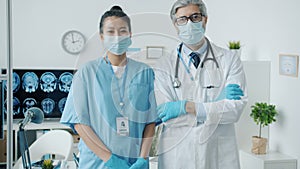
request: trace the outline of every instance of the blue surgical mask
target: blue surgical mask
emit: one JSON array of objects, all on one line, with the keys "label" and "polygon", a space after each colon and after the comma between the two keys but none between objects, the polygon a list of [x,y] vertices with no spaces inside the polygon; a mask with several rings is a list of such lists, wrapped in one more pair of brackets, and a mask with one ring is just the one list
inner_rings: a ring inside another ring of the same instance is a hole
[{"label": "blue surgical mask", "polygon": [[116,55],[120,55],[126,52],[128,48],[132,43],[131,39],[129,35],[127,36],[112,36],[104,35],[104,46],[107,50]]},{"label": "blue surgical mask", "polygon": [[178,35],[182,42],[188,45],[195,45],[199,43],[204,37],[205,30],[202,25],[202,21],[200,22],[194,23],[190,21],[187,21],[189,22],[185,25],[179,26],[178,25],[179,33]]}]

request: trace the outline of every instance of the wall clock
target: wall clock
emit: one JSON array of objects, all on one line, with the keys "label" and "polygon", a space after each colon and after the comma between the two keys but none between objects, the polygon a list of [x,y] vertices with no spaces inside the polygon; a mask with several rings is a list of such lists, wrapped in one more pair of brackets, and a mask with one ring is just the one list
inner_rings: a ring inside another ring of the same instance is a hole
[{"label": "wall clock", "polygon": [[86,42],[85,36],[80,32],[76,30],[70,30],[63,34],[61,41],[62,47],[67,53],[75,55],[80,53],[83,49]]}]

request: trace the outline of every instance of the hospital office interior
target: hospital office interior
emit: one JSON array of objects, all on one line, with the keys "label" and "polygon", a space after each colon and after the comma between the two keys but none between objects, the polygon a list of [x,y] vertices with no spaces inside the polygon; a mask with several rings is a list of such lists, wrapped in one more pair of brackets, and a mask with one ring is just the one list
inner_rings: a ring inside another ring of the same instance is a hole
[{"label": "hospital office interior", "polygon": [[[300,15],[300,1],[296,0],[281,1],[277,0],[270,1],[250,0],[230,0],[224,1],[206,0],[208,19],[206,35],[210,40],[220,46],[226,48],[229,41],[241,41],[241,56],[246,74],[249,99],[248,103],[240,119],[236,125],[236,131],[240,153],[251,152],[251,137],[258,134],[258,127],[250,116],[251,106],[256,102],[265,102],[275,105],[279,113],[277,120],[268,127],[263,128],[262,136],[268,138],[268,153],[277,152],[296,160],[296,168],[300,168],[300,140],[299,123],[300,115],[299,111],[300,89],[299,65],[300,45],[300,23],[296,22]],[[170,51],[178,44],[176,32],[169,17],[169,12],[175,0],[153,0],[149,1],[131,0],[91,0],[87,1],[81,0],[11,0],[11,27],[12,41],[11,50],[13,69],[62,70],[74,70],[87,61],[99,57],[98,51],[90,51],[92,44],[99,45],[101,51],[101,44],[92,43],[99,40],[98,31],[99,16],[116,4],[122,6],[123,10],[132,18],[132,44],[130,48],[134,50],[140,50],[141,56],[136,58],[150,64],[155,64],[156,58],[147,58],[145,54],[147,46],[161,47],[166,51]],[[7,66],[8,47],[7,38],[8,29],[7,22],[7,0],[0,0],[0,68],[4,70]],[[86,46],[83,50],[81,55],[73,55],[65,52],[61,44],[62,37],[68,30],[76,30],[81,32],[86,39]],[[280,61],[281,56],[293,56],[299,59],[294,62],[296,71],[294,77],[280,73],[281,66]],[[1,162],[1,166],[5,166],[5,159]],[[243,169],[243,160],[241,162]]]}]

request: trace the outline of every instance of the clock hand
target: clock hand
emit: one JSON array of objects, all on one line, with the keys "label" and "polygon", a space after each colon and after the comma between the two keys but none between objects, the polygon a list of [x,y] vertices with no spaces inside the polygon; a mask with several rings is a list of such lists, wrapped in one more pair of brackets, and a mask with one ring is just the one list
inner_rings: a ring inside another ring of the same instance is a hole
[{"label": "clock hand", "polygon": [[74,40],[73,33],[71,34],[72,36],[72,43],[76,42]]}]

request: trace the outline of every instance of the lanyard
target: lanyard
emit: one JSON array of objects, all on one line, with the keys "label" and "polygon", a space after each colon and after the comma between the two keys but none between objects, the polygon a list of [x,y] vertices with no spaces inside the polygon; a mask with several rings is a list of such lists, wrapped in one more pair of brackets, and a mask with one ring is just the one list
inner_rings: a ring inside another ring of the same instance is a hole
[{"label": "lanyard", "polygon": [[[124,106],[124,100],[125,86],[127,73],[127,69],[128,65],[126,67],[123,75],[122,78],[121,76],[122,80],[121,88],[119,82],[119,81],[115,74],[110,61],[109,60],[107,55],[106,58],[105,58],[110,67],[112,73],[114,77],[115,79],[116,77],[117,83],[117,84],[119,96],[120,103],[119,104],[122,110]],[[128,64],[128,59],[127,62]]]},{"label": "lanyard", "polygon": [[192,75],[190,70],[183,59],[182,55],[178,48],[177,47],[177,52],[180,59],[184,66],[186,71],[190,77],[191,80],[194,81],[194,79],[193,75]]}]

